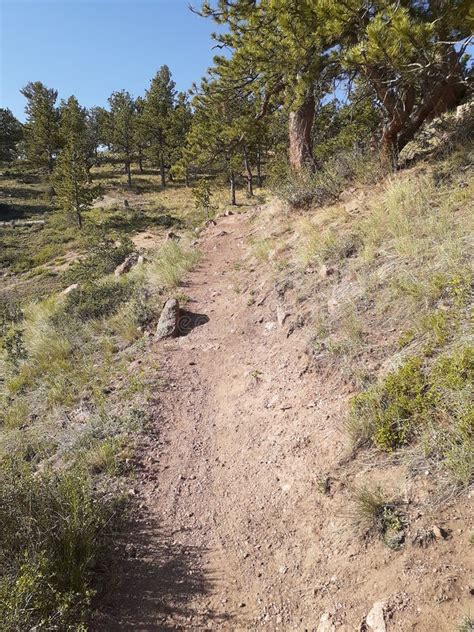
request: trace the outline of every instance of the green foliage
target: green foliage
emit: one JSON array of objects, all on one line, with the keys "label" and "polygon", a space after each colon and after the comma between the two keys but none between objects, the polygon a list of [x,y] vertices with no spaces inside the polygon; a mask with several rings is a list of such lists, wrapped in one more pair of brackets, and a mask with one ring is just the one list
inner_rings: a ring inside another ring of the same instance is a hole
[{"label": "green foliage", "polygon": [[[410,442],[416,435],[420,436],[429,427],[439,427],[437,446],[437,456],[453,472],[457,469],[456,479],[464,483],[469,481],[473,473],[472,447],[474,434],[474,411],[471,399],[474,380],[474,348],[462,347],[451,354],[441,357],[429,367],[424,365],[420,358],[411,358],[397,370],[387,375],[380,384],[357,396],[352,399],[348,429],[357,444],[369,443],[385,451],[392,451]],[[433,452],[431,444],[429,450]]]},{"label": "green foliage", "polygon": [[63,313],[81,321],[103,318],[115,313],[125,300],[130,297],[132,289],[130,283],[113,281],[99,282],[90,281],[80,286],[74,291],[67,295],[63,308]]},{"label": "green foliage", "polygon": [[[138,123],[140,136],[143,140],[146,153],[152,164],[160,168],[162,185],[166,185],[165,174],[165,165],[169,163],[178,140],[183,141],[181,134],[182,130],[178,130],[176,125],[177,121],[174,117],[175,101],[176,97],[175,84],[171,77],[170,69],[166,65],[161,67],[152,80],[143,101],[143,108]],[[180,109],[180,114],[184,113]]]},{"label": "green foliage", "polygon": [[47,168],[50,174],[52,173],[54,162],[60,146],[59,119],[59,114],[55,105],[57,98],[57,91],[46,87],[40,82],[30,82],[20,91],[27,99],[26,111],[27,119],[24,127],[26,155],[28,159],[34,166]]},{"label": "green foliage", "polygon": [[56,205],[81,228],[83,220],[83,213],[90,208],[94,200],[100,194],[100,188],[89,183],[86,142],[87,138],[86,110],[80,107],[76,98],[71,96],[66,103],[62,102],[60,131],[62,139],[63,148],[56,163],[53,174],[53,182],[56,194]]},{"label": "green foliage", "polygon": [[210,184],[207,180],[202,178],[197,181],[192,190],[193,200],[194,198],[194,204],[197,211],[204,212],[205,216],[209,219],[210,217],[212,206],[211,200],[212,194]]},{"label": "green foliage", "polygon": [[458,632],[474,632],[474,618],[469,615],[465,615],[467,616],[464,616],[458,627]]},{"label": "green foliage", "polygon": [[196,251],[183,248],[180,244],[174,241],[169,241],[160,249],[154,261],[152,261],[149,267],[149,277],[153,285],[163,288],[172,288],[178,286],[186,273],[197,263],[199,256]]},{"label": "green foliage", "polygon": [[2,525],[0,536],[0,616],[4,632],[12,632],[22,629],[46,629],[79,630],[84,616],[84,609],[93,594],[90,583],[92,568],[104,554],[107,535],[110,531],[116,510],[110,500],[94,492],[91,479],[80,469],[36,472],[26,462],[7,457],[0,465],[0,518]]},{"label": "green foliage", "polygon": [[70,268],[64,275],[65,282],[69,284],[77,282],[85,282],[98,279],[103,276],[112,273],[125,259],[129,255],[134,251],[134,245],[130,238],[123,236],[118,244],[115,240],[109,238],[99,239],[94,235],[88,245],[88,253],[85,258],[73,264]]},{"label": "green foliage", "polygon": [[0,108],[0,161],[10,162],[16,157],[18,152],[17,149],[18,143],[23,139],[23,126],[14,116],[8,108]]},{"label": "green foliage", "polygon": [[380,487],[373,489],[365,487],[356,490],[354,496],[354,505],[353,516],[356,526],[362,529],[367,533],[373,532],[383,539],[389,548],[396,549],[400,548],[404,539],[404,521],[395,503],[388,501]]},{"label": "green foliage", "polygon": [[104,135],[106,143],[120,156],[124,163],[128,181],[128,186],[131,187],[132,183],[130,166],[134,155],[137,130],[137,115],[136,104],[133,98],[129,92],[122,90],[123,91],[113,92],[108,100],[110,109],[103,117]]},{"label": "green foliage", "polygon": [[327,158],[320,170],[315,172],[310,169],[305,169],[296,174],[286,166],[276,165],[271,175],[270,185],[277,195],[289,203],[292,208],[307,208],[313,205],[322,206],[337,200],[341,192],[353,182],[364,183],[372,183],[379,179],[384,173],[383,169],[378,158],[358,148],[340,151]]}]

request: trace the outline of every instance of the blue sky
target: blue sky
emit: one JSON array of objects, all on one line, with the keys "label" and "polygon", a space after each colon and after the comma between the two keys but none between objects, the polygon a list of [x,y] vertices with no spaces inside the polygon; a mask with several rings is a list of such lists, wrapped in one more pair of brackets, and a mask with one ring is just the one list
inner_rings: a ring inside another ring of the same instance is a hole
[{"label": "blue sky", "polygon": [[[60,99],[74,94],[83,106],[104,105],[113,90],[127,89],[135,96],[142,94],[159,67],[165,63],[169,66],[179,89],[186,90],[203,75],[212,62],[213,55],[211,33],[217,27],[211,20],[201,18],[189,11],[189,0],[0,0],[0,107],[9,107],[20,120],[24,120],[25,99],[18,91],[30,80],[38,80],[58,90]],[[199,6],[199,0],[194,0],[192,4]]]}]

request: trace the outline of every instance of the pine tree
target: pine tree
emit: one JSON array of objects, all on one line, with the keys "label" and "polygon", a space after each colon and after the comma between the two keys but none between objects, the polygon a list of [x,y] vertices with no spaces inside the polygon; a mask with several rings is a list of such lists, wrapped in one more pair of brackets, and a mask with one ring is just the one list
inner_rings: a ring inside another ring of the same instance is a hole
[{"label": "pine tree", "polygon": [[107,144],[116,152],[120,155],[124,163],[125,171],[127,175],[128,186],[132,187],[131,170],[131,164],[133,160],[135,152],[137,118],[135,101],[128,91],[124,90],[112,93],[108,100],[110,108],[106,120],[106,134]]},{"label": "pine tree", "polygon": [[15,117],[9,109],[0,108],[0,161],[10,162],[16,158],[17,154],[17,147],[23,136],[23,126]]},{"label": "pine tree", "polygon": [[141,124],[148,142],[147,153],[150,159],[151,163],[159,167],[162,187],[166,186],[166,166],[170,161],[173,149],[173,114],[175,102],[175,85],[168,66],[163,65],[152,80],[145,96]]},{"label": "pine tree", "polygon": [[211,81],[203,80],[200,88],[193,100],[194,113],[192,125],[188,137],[188,143],[185,153],[185,160],[206,168],[211,167],[225,173],[229,183],[230,191],[230,201],[231,205],[236,205],[236,178],[241,166],[242,154],[242,131],[237,121],[241,113],[239,100],[231,97],[218,81]]},{"label": "pine tree", "polygon": [[73,218],[80,229],[83,223],[83,214],[92,204],[99,193],[99,188],[90,186],[87,159],[87,111],[81,107],[75,97],[71,96],[68,101],[61,104],[60,132],[63,148],[57,160],[53,173],[53,181],[56,194],[56,202],[59,208],[65,212],[67,216]]},{"label": "pine tree", "polygon": [[59,115],[56,107],[57,91],[46,87],[40,82],[29,82],[21,91],[28,101],[25,109],[27,116],[27,121],[24,127],[26,154],[29,161],[36,166],[46,168],[51,175],[54,166],[54,162],[60,147],[59,130]]},{"label": "pine tree", "polygon": [[189,165],[186,164],[185,155],[185,149],[188,135],[191,128],[193,115],[187,95],[181,91],[176,98],[176,102],[172,116],[171,135],[171,150],[170,155],[172,167],[171,173],[178,173],[184,176],[185,185],[189,187]]},{"label": "pine tree", "polygon": [[312,129],[317,103],[335,91],[335,85],[362,78],[376,98],[383,116],[382,148],[394,157],[425,120],[457,104],[464,94],[467,75],[465,52],[470,42],[469,13],[472,4],[465,0],[406,0],[402,2],[387,0],[346,0],[342,3],[330,0],[218,0],[204,3],[201,14],[212,17],[227,28],[214,36],[219,47],[231,49],[232,57],[215,57],[215,71],[226,83],[251,91],[262,98],[262,114],[276,106],[283,105],[288,113],[289,160],[295,171],[314,164],[312,146]]}]

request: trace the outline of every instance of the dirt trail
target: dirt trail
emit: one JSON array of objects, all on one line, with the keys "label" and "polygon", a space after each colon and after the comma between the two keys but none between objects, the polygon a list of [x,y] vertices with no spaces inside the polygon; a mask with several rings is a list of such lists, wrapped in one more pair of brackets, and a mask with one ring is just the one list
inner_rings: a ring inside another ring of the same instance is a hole
[{"label": "dirt trail", "polygon": [[[446,627],[423,627],[421,610],[417,610],[403,591],[420,578],[402,569],[404,561],[378,543],[368,550],[351,532],[345,533],[337,519],[347,500],[344,477],[332,479],[330,496],[321,493],[317,474],[332,469],[344,453],[344,438],[338,429],[347,395],[344,384],[309,368],[295,313],[286,314],[284,288],[275,288],[269,279],[259,278],[260,270],[243,271],[238,264],[247,248],[245,236],[252,229],[244,215],[224,217],[199,240],[204,257],[183,290],[193,299],[186,307],[195,314],[194,327],[188,335],[156,345],[161,370],[157,380],[153,427],[141,449],[136,486],[139,508],[120,582],[107,603],[107,619],[96,629],[145,631],[166,630],[317,630],[322,611],[340,612],[351,625],[338,626],[336,630],[355,630],[375,600],[400,592],[397,598],[408,611],[392,629],[442,630]],[[331,503],[332,492],[338,489],[339,501]],[[249,300],[248,288],[255,288],[254,299]],[[410,616],[421,624],[407,626]]]}]

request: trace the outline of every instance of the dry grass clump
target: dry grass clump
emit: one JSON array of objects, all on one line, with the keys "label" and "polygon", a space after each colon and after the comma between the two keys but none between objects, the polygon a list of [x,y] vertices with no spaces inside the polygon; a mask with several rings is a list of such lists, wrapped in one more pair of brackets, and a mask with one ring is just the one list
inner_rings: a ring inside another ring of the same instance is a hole
[{"label": "dry grass clump", "polygon": [[175,241],[168,241],[159,249],[156,255],[147,268],[147,277],[151,285],[169,289],[179,286],[187,272],[188,272],[195,266],[199,259],[198,252]]},{"label": "dry grass clump", "polygon": [[376,488],[362,487],[354,491],[353,500],[352,519],[356,528],[360,530],[366,535],[376,535],[381,538],[391,548],[396,550],[401,547],[404,541],[404,520],[397,503],[393,501],[388,500],[380,486]]}]

